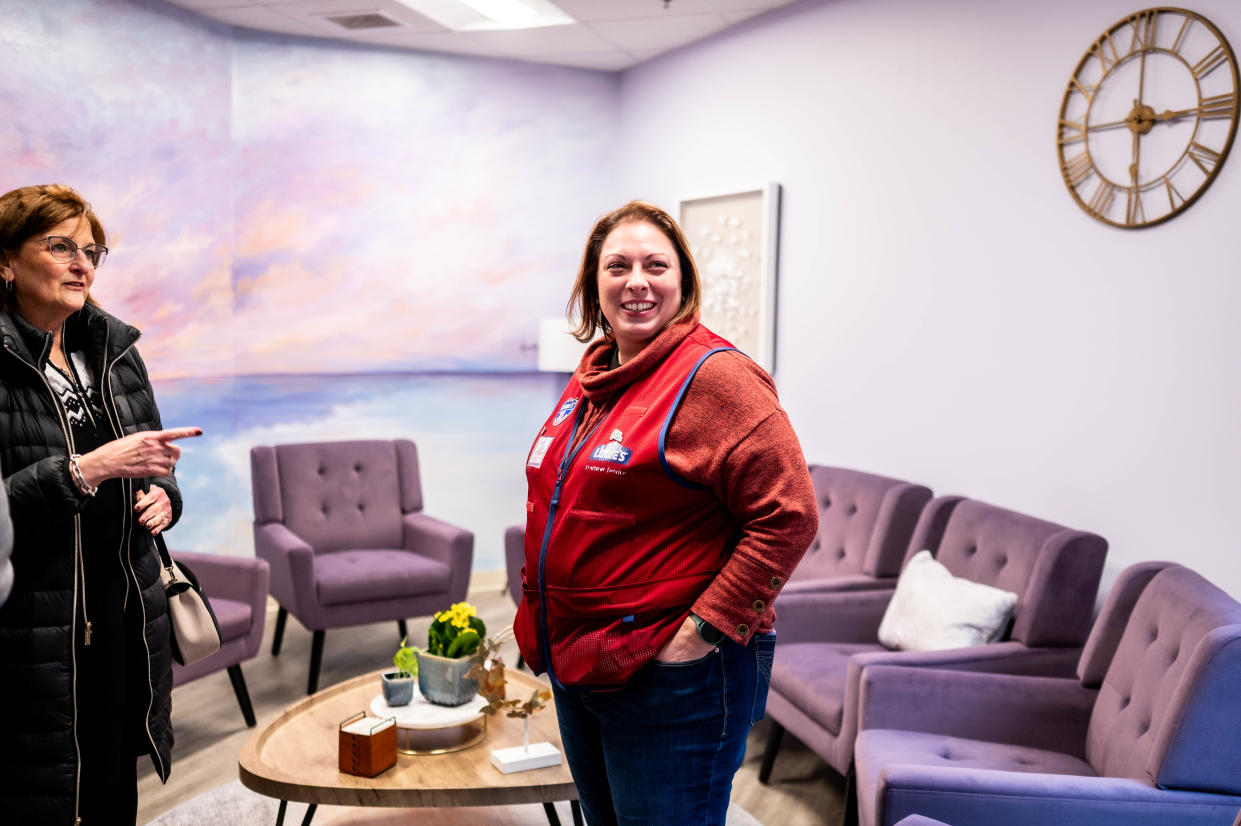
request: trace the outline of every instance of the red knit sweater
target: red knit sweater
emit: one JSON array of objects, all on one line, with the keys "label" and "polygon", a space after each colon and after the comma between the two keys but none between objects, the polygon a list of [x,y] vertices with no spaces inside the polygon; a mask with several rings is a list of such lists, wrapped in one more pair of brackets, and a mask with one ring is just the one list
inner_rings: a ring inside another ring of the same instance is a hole
[{"label": "red knit sweater", "polygon": [[[771,603],[813,540],[817,527],[817,503],[801,447],[780,404],[771,378],[756,363],[738,352],[724,352],[707,359],[694,377],[669,430],[664,453],[673,469],[688,480],[710,487],[725,504],[740,528],[740,538],[731,556],[714,581],[695,602],[692,610],[736,641],[745,644],[753,633],[769,631],[776,617]],[[696,317],[663,329],[638,355],[613,370],[609,368],[615,342],[608,336],[590,345],[577,369],[587,404],[578,432],[588,434],[626,387],[649,372],[700,323]]]}]

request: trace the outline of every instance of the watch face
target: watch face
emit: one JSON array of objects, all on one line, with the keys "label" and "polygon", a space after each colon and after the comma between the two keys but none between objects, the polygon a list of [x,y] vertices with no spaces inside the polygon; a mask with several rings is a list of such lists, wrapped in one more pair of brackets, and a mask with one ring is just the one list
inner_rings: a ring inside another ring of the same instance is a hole
[{"label": "watch face", "polygon": [[1070,79],[1062,103],[1058,127],[1058,146],[1062,176],[1076,202],[1093,217],[1120,228],[1148,227],[1174,217],[1194,202],[1216,177],[1232,145],[1238,118],[1238,70],[1235,55],[1221,32],[1205,18],[1186,10],[1160,7],[1139,12],[1113,25],[1087,50]]}]

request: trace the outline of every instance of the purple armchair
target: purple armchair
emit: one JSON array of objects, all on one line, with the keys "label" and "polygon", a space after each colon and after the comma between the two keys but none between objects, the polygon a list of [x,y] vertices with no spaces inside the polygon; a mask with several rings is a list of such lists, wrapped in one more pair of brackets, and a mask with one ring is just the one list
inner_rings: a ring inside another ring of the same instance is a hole
[{"label": "purple armchair", "polygon": [[783,590],[783,594],[814,592],[863,590],[894,587],[912,535],[922,509],[932,498],[932,491],[924,486],[853,470],[810,464],[809,470],[819,504],[819,529],[815,539]]},{"label": "purple armchair", "polygon": [[256,554],[271,565],[271,593],[280,605],[271,653],[278,656],[288,612],[314,633],[307,693],[316,692],[326,629],[397,619],[400,636],[406,636],[405,618],[433,613],[465,598],[473,555],[473,534],[422,514],[423,503],[416,446],[408,440],[311,443],[253,447],[251,453]]},{"label": "purple armchair", "polygon": [[[519,606],[523,598],[522,583],[522,571],[524,567],[524,526],[511,526],[505,529],[504,541],[506,562],[507,584],[510,595],[515,605]],[[516,667],[520,669],[525,665],[520,650],[517,655]]]},{"label": "purple armchair", "polygon": [[868,668],[863,678],[860,734],[856,744],[856,779],[861,820],[866,826],[887,826],[914,812],[961,826],[1052,824],[1067,826],[1231,826],[1241,806],[1241,605],[1199,575],[1178,565],[1148,563],[1125,570],[1111,593],[1078,665],[1076,680],[882,667]]},{"label": "purple armchair", "polygon": [[894,591],[890,589],[833,593],[783,593],[776,602],[778,642],[766,712],[774,720],[760,771],[760,781],[768,782],[784,730],[788,729],[840,773],[850,778],[863,670],[881,664],[1056,676],[1070,676],[1087,636],[1107,548],[1103,538],[962,497],[940,497],[923,508],[906,556],[927,548],[953,575],[1017,593],[1018,599],[1009,631],[999,642],[951,650],[927,651],[891,651],[878,642],[878,627]]},{"label": "purple armchair", "polygon": [[256,722],[240,663],[255,657],[259,649],[265,626],[269,576],[269,564],[260,559],[176,551],[171,554],[177,561],[187,563],[197,577],[210,602],[220,627],[221,650],[190,666],[173,665],[174,686],[179,686],[221,669],[226,669],[247,726],[254,727]]}]

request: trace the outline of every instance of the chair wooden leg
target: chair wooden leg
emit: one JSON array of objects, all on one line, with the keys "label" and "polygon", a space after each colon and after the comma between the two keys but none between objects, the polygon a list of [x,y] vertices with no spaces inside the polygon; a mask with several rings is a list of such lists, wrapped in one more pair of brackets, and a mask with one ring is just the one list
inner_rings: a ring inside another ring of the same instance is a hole
[{"label": "chair wooden leg", "polygon": [[401,639],[406,640],[408,639],[407,623],[405,619],[401,619],[397,621],[398,625],[399,632]]},{"label": "chair wooden leg", "polygon": [[584,821],[579,800],[570,800],[571,813],[573,818],[574,826],[584,826]]},{"label": "chair wooden leg", "polygon": [[239,663],[228,667],[227,672],[247,726],[252,728],[257,724],[240,665]]},{"label": "chair wooden leg", "polygon": [[771,724],[772,728],[767,740],[759,773],[759,781],[764,785],[768,784],[776,756],[780,746],[785,730],[783,726],[773,720]]},{"label": "chair wooden leg", "polygon": [[271,652],[273,656],[278,656],[280,651],[283,636],[287,620],[288,614],[287,610],[282,605],[278,611],[274,632]]},{"label": "chair wooden leg", "polygon": [[325,630],[317,630],[313,632],[311,657],[307,693],[310,695],[314,694],[317,690],[324,643]]},{"label": "chair wooden leg", "polygon": [[554,804],[550,802],[544,802],[543,804],[550,826],[561,826],[561,823],[557,812],[556,812]]},{"label": "chair wooden leg", "polygon": [[859,820],[856,777],[854,769],[852,765],[845,776],[844,803],[844,809],[842,821],[842,826],[858,826]]}]

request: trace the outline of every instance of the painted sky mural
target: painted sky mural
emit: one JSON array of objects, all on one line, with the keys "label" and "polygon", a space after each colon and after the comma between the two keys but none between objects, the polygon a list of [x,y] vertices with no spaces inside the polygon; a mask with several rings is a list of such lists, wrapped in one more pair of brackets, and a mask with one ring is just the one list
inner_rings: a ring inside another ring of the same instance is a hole
[{"label": "painted sky mural", "polygon": [[108,229],[112,252],[96,283],[95,296],[108,310],[144,330],[139,347],[151,370],[166,425],[197,424],[207,435],[187,446],[177,471],[187,495],[184,520],[169,536],[173,547],[252,555],[248,451],[253,444],[344,438],[414,438],[419,444],[428,512],[476,531],[476,570],[502,569],[501,528],[524,517],[523,460],[534,432],[559,394],[561,378],[532,373],[537,318],[562,313],[586,232],[596,216],[614,205],[608,160],[618,92],[616,78],[594,72],[387,50],[234,31],[162,4],[137,0],[65,0],[52,5],[0,0],[0,137],[0,189],[48,181],[68,182],[91,200]]}]

